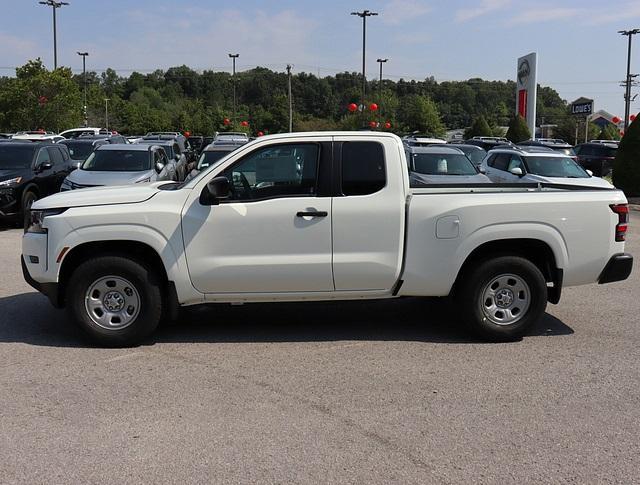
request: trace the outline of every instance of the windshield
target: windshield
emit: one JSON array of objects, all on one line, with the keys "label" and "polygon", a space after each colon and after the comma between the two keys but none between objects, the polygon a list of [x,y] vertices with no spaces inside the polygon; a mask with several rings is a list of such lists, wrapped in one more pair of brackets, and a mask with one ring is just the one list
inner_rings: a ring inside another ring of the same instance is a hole
[{"label": "windshield", "polygon": [[212,165],[230,153],[230,151],[207,151],[202,153],[198,162],[197,169],[202,170]]},{"label": "windshield", "polygon": [[92,143],[80,142],[60,142],[68,147],[71,158],[75,160],[86,160],[88,156],[92,153],[95,148]]},{"label": "windshield", "polygon": [[567,157],[526,157],[526,162],[530,173],[537,175],[548,177],[585,178],[590,178],[589,174],[573,160]]},{"label": "windshield", "polygon": [[35,147],[31,146],[17,146],[10,143],[0,144],[0,169],[21,169],[30,168],[34,153]]},{"label": "windshield", "polygon": [[107,150],[97,150],[91,154],[83,164],[81,170],[94,171],[131,172],[147,171],[151,168],[150,156],[148,151]]},{"label": "windshield", "polygon": [[477,172],[471,162],[464,154],[458,153],[445,153],[439,154],[415,153],[411,155],[411,163],[412,171],[419,173],[431,175],[476,175]]}]

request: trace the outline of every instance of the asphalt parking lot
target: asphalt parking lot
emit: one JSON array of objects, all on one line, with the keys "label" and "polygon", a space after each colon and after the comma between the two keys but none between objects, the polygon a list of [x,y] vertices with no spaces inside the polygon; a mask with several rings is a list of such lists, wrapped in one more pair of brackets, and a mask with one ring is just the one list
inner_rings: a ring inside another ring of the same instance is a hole
[{"label": "asphalt parking lot", "polygon": [[[192,310],[182,323],[162,328],[151,343],[134,349],[101,349],[89,347],[64,316],[23,282],[18,262],[21,230],[0,230],[0,414],[0,470],[2,483],[165,483],[170,482],[227,483],[640,483],[640,271],[636,268],[627,282],[565,289],[560,306],[550,305],[543,321],[519,343],[485,344],[470,341],[443,302],[421,299],[340,304],[295,304],[216,306]],[[627,251],[640,256],[640,212],[633,213]]]}]

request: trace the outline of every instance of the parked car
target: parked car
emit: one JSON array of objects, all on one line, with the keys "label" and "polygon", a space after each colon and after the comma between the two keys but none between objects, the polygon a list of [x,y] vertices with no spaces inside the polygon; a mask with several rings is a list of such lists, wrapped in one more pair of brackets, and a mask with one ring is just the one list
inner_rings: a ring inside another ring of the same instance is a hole
[{"label": "parked car", "polygon": [[592,171],[595,176],[606,176],[611,172],[618,148],[618,144],[610,143],[590,142],[580,144],[575,147],[575,151],[578,163],[584,168]]},{"label": "parked car", "polygon": [[188,181],[194,178],[202,171],[209,168],[212,165],[216,163],[224,157],[235,150],[241,145],[233,145],[229,144],[225,145],[214,145],[212,144],[204,149],[196,165],[192,169],[184,181]]},{"label": "parked car", "polygon": [[174,162],[178,181],[183,181],[188,173],[188,164],[186,152],[181,150],[180,146],[175,139],[164,139],[153,136],[149,137],[145,137],[136,144],[161,146],[164,150],[168,158]]},{"label": "parked car", "polygon": [[501,137],[472,137],[474,138],[465,141],[465,144],[478,146],[482,148],[487,151],[502,145],[513,145],[508,139]]},{"label": "parked car", "polygon": [[414,146],[426,146],[442,144],[447,144],[446,140],[440,138],[432,137],[428,135],[411,134],[404,137],[402,139],[405,145],[409,147]]},{"label": "parked car", "polygon": [[10,217],[26,223],[29,216],[29,209],[34,201],[59,191],[64,178],[71,172],[71,161],[66,147],[46,142],[42,143],[14,140],[10,142],[0,143],[0,215],[4,218]]},{"label": "parked car", "polygon": [[79,137],[62,140],[59,143],[67,147],[72,158],[75,162],[76,169],[80,167],[80,166],[97,147],[107,144],[127,144],[128,142],[125,137],[118,135],[84,135]]},{"label": "parked car", "polygon": [[65,191],[92,187],[116,185],[125,185],[139,183],[161,181],[176,181],[175,164],[168,159],[163,149],[158,145],[135,144],[105,144],[96,148],[79,168],[68,175],[62,184],[61,190]]},{"label": "parked car", "polygon": [[470,145],[462,143],[450,143],[448,144],[462,151],[476,167],[479,167],[487,152],[482,148],[476,145]]},{"label": "parked car", "polygon": [[619,145],[620,141],[618,140],[599,140],[595,139],[597,140],[590,140],[589,143],[594,143],[610,145],[615,145],[617,148]]},{"label": "parked car", "polygon": [[83,135],[107,135],[112,133],[104,128],[90,127],[80,127],[66,130],[60,133],[59,135],[67,139],[77,138]]},{"label": "parked car", "polygon": [[[163,316],[170,319],[181,306],[214,303],[398,298],[405,296],[452,296],[464,322],[485,340],[511,340],[520,338],[543,316],[547,302],[558,303],[563,287],[624,280],[631,273],[633,258],[624,252],[629,208],[621,190],[563,186],[538,191],[535,184],[502,187],[493,185],[410,188],[408,166],[401,140],[393,134],[376,132],[311,132],[264,136],[246,145],[186,184],[150,184],[57,194],[35,203],[30,225],[22,241],[22,263],[25,280],[59,307],[68,306],[71,319],[101,346],[135,346],[154,332]],[[102,146],[91,156],[112,148]]]},{"label": "parked car", "polygon": [[241,144],[246,143],[250,141],[247,133],[241,132],[216,132],[213,139],[212,143],[217,144]]},{"label": "parked car", "polygon": [[569,144],[560,139],[539,139],[535,140],[529,140],[517,143],[518,146],[532,146],[545,147],[563,154],[577,161],[577,157],[572,145]]},{"label": "parked car", "polygon": [[36,142],[49,142],[54,143],[64,139],[64,138],[52,132],[38,131],[20,131],[13,135],[12,134],[12,139],[17,140]]},{"label": "parked car", "polygon": [[482,174],[478,170],[464,153],[456,147],[441,144],[429,146],[414,146],[405,148],[406,157],[409,168],[410,182],[413,187],[417,187],[427,184],[446,184],[451,183],[455,184],[468,183],[490,183],[489,178]]},{"label": "parked car", "polygon": [[612,188],[611,184],[601,178],[597,177],[586,171],[576,162],[571,158],[565,155],[546,148],[530,147],[511,147],[491,150],[482,162],[481,168],[492,181],[498,183],[534,183],[538,182],[606,188]]}]

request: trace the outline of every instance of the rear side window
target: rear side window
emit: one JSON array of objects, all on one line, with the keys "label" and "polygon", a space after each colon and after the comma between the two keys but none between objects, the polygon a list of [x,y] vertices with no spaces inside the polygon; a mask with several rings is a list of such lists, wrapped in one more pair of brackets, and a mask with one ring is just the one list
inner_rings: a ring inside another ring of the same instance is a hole
[{"label": "rear side window", "polygon": [[384,152],[382,145],[376,142],[344,142],[342,148],[342,193],[347,196],[354,195],[366,195],[375,193],[382,189],[386,184],[386,178]]},{"label": "rear side window", "polygon": [[60,151],[57,147],[50,147],[48,148],[50,156],[53,161],[54,165],[59,165],[63,164],[64,160]]}]

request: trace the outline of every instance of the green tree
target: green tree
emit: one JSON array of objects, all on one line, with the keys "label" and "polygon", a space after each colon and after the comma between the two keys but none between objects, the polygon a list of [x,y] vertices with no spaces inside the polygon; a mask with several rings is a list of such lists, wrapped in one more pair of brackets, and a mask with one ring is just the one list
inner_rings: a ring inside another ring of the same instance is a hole
[{"label": "green tree", "polygon": [[486,120],[484,116],[480,115],[474,121],[470,128],[466,129],[464,134],[466,139],[472,138],[475,136],[493,136],[493,132],[491,128]]},{"label": "green tree", "polygon": [[640,122],[638,117],[629,126],[621,140],[613,166],[613,182],[615,186],[624,191],[627,196],[640,196],[640,161],[637,154],[640,153]]},{"label": "green tree", "polygon": [[403,130],[410,132],[415,131],[437,137],[444,136],[445,132],[445,127],[441,120],[436,104],[428,97],[421,95],[409,95],[401,101],[398,114],[398,118]]},{"label": "green tree", "polygon": [[599,134],[597,138],[603,140],[620,140],[621,136],[616,126],[609,123],[603,127]]},{"label": "green tree", "polygon": [[512,142],[517,143],[531,139],[531,134],[528,127],[525,119],[522,116],[518,115],[511,118],[508,129],[506,134],[506,138]]}]

